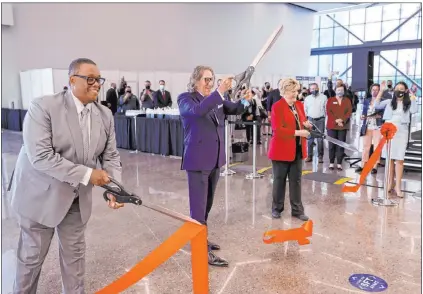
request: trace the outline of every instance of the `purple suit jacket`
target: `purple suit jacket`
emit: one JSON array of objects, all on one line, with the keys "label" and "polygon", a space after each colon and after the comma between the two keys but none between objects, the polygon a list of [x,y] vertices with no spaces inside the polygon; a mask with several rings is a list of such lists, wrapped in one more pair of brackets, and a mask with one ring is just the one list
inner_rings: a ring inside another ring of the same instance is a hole
[{"label": "purple suit jacket", "polygon": [[240,102],[234,103],[229,101],[223,100],[218,92],[214,91],[210,96],[204,97],[197,92],[191,93],[189,92],[181,93],[177,100],[184,130],[184,149],[182,161],[182,169],[189,171],[193,171],[212,170],[217,167],[222,167],[225,163],[225,147],[224,122],[226,115],[243,114],[245,106]]}]

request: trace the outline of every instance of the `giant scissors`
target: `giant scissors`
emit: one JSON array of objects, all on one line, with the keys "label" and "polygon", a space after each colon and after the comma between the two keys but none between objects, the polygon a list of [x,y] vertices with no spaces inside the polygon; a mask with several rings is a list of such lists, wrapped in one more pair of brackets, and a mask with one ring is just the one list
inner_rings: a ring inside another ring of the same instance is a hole
[{"label": "giant scissors", "polygon": [[351,151],[360,153],[358,149],[352,145],[329,136],[323,133],[313,122],[309,121],[313,127],[313,130],[310,131],[310,134],[311,138],[322,138],[332,143]]},{"label": "giant scissors", "polygon": [[113,195],[118,203],[130,203],[139,206],[143,206],[150,209],[178,220],[185,222],[190,222],[195,223],[201,225],[200,223],[193,219],[177,212],[168,209],[154,204],[147,203],[142,201],[140,197],[136,195],[132,192],[124,188],[122,184],[112,178],[110,178],[111,183],[115,186],[107,185],[100,186],[106,190],[103,194],[104,201],[110,201],[109,195]]},{"label": "giant scissors", "polygon": [[233,93],[237,93],[241,88],[244,84],[248,88],[249,88],[252,76],[258,63],[261,61],[264,56],[271,48],[273,46],[280,35],[283,29],[283,25],[280,25],[272,34],[257,55],[253,61],[247,69],[247,70],[239,74],[234,77],[235,85],[233,89]]}]

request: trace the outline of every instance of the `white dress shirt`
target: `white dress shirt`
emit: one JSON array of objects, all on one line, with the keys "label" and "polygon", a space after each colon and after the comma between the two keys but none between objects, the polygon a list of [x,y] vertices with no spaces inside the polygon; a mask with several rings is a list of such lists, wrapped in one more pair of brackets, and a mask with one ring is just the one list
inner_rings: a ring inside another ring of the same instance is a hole
[{"label": "white dress shirt", "polygon": [[[89,110],[87,114],[87,121],[88,135],[90,141],[91,135],[91,110],[92,106],[90,102],[85,106],[83,104],[78,98],[77,99],[71,90],[71,94],[73,98],[77,111],[78,117],[78,121],[80,122],[83,109],[86,107]],[[87,167],[87,170],[81,182],[80,183],[86,186],[88,185],[93,169]]]}]

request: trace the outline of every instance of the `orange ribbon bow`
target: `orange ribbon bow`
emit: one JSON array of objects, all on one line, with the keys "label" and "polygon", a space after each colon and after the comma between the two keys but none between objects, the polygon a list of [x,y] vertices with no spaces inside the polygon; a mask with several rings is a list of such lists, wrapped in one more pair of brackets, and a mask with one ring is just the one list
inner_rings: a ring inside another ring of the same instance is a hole
[{"label": "orange ribbon bow", "polygon": [[207,230],[206,226],[197,224],[190,222],[186,222],[178,230],[129,271],[119,278],[104,288],[97,292],[97,294],[114,294],[122,292],[140,280],[166,261],[181,248],[191,240],[191,248],[192,252],[191,256],[193,285],[193,294],[207,294],[209,289],[208,286],[208,266],[207,243]]},{"label": "orange ribbon bow", "polygon": [[370,158],[364,166],[360,176],[359,183],[352,186],[348,186],[344,185],[342,189],[343,192],[357,192],[362,184],[363,184],[367,176],[374,166],[377,161],[380,157],[383,148],[386,142],[394,137],[397,130],[396,126],[391,123],[384,123],[381,128],[380,131],[382,135],[382,138],[379,143],[377,147]]},{"label": "orange ribbon bow", "polygon": [[273,230],[265,232],[263,238],[263,242],[267,244],[275,243],[276,242],[297,241],[299,245],[305,245],[310,244],[310,240],[307,239],[307,237],[311,237],[313,229],[313,224],[312,220],[308,220],[299,228],[290,229],[286,230]]}]

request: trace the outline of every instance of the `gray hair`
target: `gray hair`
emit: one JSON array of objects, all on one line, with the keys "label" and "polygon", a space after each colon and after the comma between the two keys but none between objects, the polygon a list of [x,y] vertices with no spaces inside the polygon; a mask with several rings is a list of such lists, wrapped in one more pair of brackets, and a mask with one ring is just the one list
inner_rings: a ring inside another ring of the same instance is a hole
[{"label": "gray hair", "polygon": [[187,88],[188,92],[192,92],[191,93],[196,91],[196,86],[197,82],[201,80],[202,77],[205,70],[210,70],[213,76],[213,80],[215,79],[215,75],[213,70],[212,68],[208,66],[204,66],[200,65],[195,67],[192,74],[191,74],[189,82],[187,86]]}]

